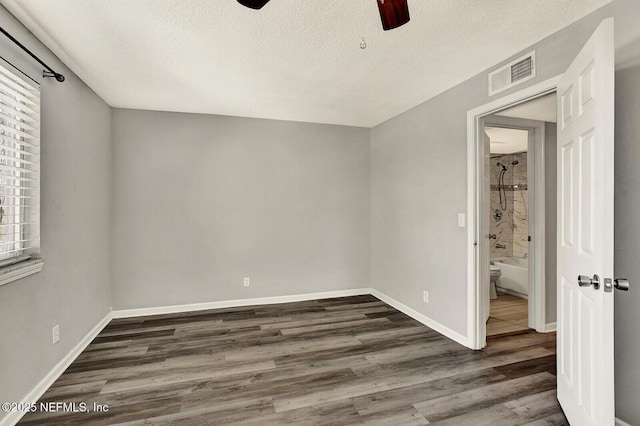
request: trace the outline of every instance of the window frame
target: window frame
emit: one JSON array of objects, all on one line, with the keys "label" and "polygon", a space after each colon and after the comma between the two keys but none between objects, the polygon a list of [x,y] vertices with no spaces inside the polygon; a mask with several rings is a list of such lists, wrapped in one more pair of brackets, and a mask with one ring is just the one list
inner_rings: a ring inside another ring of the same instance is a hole
[{"label": "window frame", "polygon": [[44,264],[40,256],[40,132],[41,118],[40,113],[41,99],[40,84],[23,77],[7,66],[8,63],[0,63],[0,286],[40,271]]}]

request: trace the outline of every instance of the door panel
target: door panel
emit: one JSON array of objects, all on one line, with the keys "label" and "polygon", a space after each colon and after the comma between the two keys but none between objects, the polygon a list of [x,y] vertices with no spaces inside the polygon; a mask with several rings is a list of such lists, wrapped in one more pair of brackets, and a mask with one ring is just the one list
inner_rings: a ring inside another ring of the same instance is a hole
[{"label": "door panel", "polygon": [[559,115],[558,138],[558,166],[559,170],[558,191],[558,301],[558,398],[570,423],[577,425],[614,425],[613,367],[613,294],[604,292],[602,283],[597,290],[594,285],[579,287],[577,275],[599,276],[601,284],[604,277],[613,277],[613,159],[614,97],[613,20],[603,21],[563,76],[558,86],[558,107]]},{"label": "door panel", "polygon": [[561,211],[562,221],[560,223],[562,227],[561,232],[562,238],[561,243],[561,247],[566,248],[572,248],[574,245],[574,228],[573,223],[575,199],[573,177],[574,162],[573,141],[570,140],[560,147],[562,153],[557,157],[561,159],[561,175],[560,179],[562,195],[560,205],[562,206]]}]

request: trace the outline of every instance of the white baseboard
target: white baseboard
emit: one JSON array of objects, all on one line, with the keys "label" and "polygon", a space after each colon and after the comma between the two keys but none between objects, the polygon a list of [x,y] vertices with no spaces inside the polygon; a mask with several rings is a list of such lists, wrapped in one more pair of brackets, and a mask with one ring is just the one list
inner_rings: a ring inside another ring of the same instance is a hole
[{"label": "white baseboard", "polygon": [[187,312],[204,310],[239,307],[257,305],[264,305],[305,301],[338,297],[344,297],[368,294],[372,294],[371,288],[362,288],[360,289],[355,289],[293,295],[233,300],[179,305],[144,308],[117,310],[112,312],[114,318],[124,318]]},{"label": "white baseboard", "polygon": [[381,292],[374,289],[370,289],[372,295],[376,297],[400,311],[432,329],[464,346],[469,347],[468,342],[468,338],[456,332],[434,320],[422,314]]},{"label": "white baseboard", "polygon": [[545,329],[544,332],[553,332],[557,331],[557,322],[551,322],[553,323],[548,323],[545,325]]},{"label": "white baseboard", "polygon": [[[106,326],[112,320],[112,314],[110,311],[100,322],[85,335],[82,339],[62,360],[58,362],[40,382],[20,400],[24,403],[36,403],[40,398],[91,342]],[[11,412],[0,420],[0,426],[7,426],[14,425],[24,416],[25,412]]]},{"label": "white baseboard", "polygon": [[615,426],[632,426],[632,425],[616,417],[615,420]]}]

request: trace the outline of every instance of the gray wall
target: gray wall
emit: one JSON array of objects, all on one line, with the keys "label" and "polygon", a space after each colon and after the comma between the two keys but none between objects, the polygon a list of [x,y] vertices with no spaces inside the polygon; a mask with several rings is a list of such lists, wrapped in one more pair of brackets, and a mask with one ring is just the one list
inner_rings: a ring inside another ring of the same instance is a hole
[{"label": "gray wall", "polygon": [[640,159],[640,66],[618,71],[616,77],[615,210],[615,276],[631,278],[631,290],[627,293],[615,292],[615,349],[616,415],[632,425],[640,425],[640,357],[640,276],[640,227],[638,216],[640,209],[640,169],[637,164]]},{"label": "gray wall", "polygon": [[[478,98],[483,91],[481,85],[465,83],[372,129],[371,139],[372,185],[372,287],[407,305],[461,334],[466,336],[466,229],[457,227],[457,213],[466,211],[466,111],[474,106],[469,100]],[[430,304],[422,303],[422,290],[429,290]]]},{"label": "gray wall", "polygon": [[[0,54],[42,83],[41,168],[41,234],[42,256],[45,263],[42,272],[0,287],[0,401],[19,401],[108,313],[111,299],[110,236],[111,168],[111,109],[59,61],[1,6],[0,18],[5,29],[67,78],[62,84],[40,78],[42,69],[4,37],[0,36]],[[52,325],[60,324],[60,343],[52,345]]]},{"label": "gray wall", "polygon": [[557,147],[557,124],[547,122],[545,125],[545,239],[546,243],[545,248],[545,320],[547,324],[556,322],[557,299],[556,292],[557,252],[556,241],[557,219],[557,155],[556,151]]},{"label": "gray wall", "polygon": [[[504,92],[489,99],[487,92],[487,71],[456,86],[420,105],[373,128],[371,136],[372,186],[372,286],[461,334],[466,335],[467,285],[466,230],[457,227],[456,214],[466,211],[466,112],[510,92]],[[537,59],[537,77],[512,91],[546,80],[563,72],[602,19],[614,16],[616,28],[616,54],[620,64],[638,64],[640,57],[640,27],[636,24],[640,12],[640,2],[633,0],[616,0],[583,19],[534,45]],[[640,361],[637,356],[640,322],[633,306],[638,306],[637,296],[617,304],[616,317],[621,329],[617,331],[616,351],[618,376],[616,387],[618,417],[633,424],[640,424],[640,407],[637,403],[637,396],[640,392]],[[631,206],[638,203],[637,195],[626,192],[628,199],[621,201],[620,191],[634,191],[633,186],[616,191],[616,255],[624,248],[626,254],[616,258],[617,275],[624,274],[640,284],[637,262],[639,227],[635,221],[637,213]],[[616,170],[616,179],[623,172],[637,187],[640,171],[633,164],[639,158],[633,141],[628,141],[624,171]],[[622,144],[618,135],[638,136],[637,114],[617,119],[617,145]],[[638,85],[637,75],[630,71],[616,84],[626,84],[624,98],[629,102],[637,102]],[[420,295],[423,290],[429,290],[431,303],[424,304]],[[511,57],[530,51],[530,47]],[[626,296],[616,295],[617,302]],[[616,161],[624,154],[617,153]]]},{"label": "gray wall", "polygon": [[[369,287],[370,201],[369,129],[231,117],[115,109],[113,113],[114,179],[114,307],[118,309],[148,307],[319,292]],[[243,288],[243,279],[251,276],[251,287]]]}]

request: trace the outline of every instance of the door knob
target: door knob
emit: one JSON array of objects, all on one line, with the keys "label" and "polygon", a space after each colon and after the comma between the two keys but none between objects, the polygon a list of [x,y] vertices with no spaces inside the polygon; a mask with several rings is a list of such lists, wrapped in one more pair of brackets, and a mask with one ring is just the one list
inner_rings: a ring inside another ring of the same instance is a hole
[{"label": "door knob", "polygon": [[585,287],[593,285],[594,289],[597,290],[600,288],[600,282],[598,274],[594,274],[593,278],[591,278],[585,275],[579,275],[578,278],[578,283],[580,287]]},{"label": "door knob", "polygon": [[628,291],[629,289],[629,280],[624,278],[614,279],[614,287],[618,290],[624,291]]},{"label": "door knob", "polygon": [[604,292],[612,292],[614,286],[617,290],[625,291],[629,291],[629,280],[624,278],[617,279],[613,280],[610,278],[604,278]]}]

